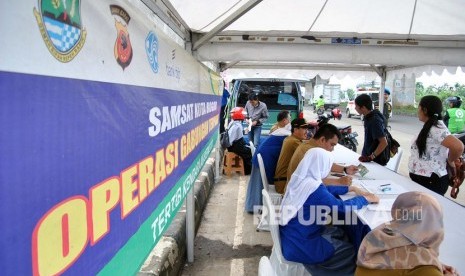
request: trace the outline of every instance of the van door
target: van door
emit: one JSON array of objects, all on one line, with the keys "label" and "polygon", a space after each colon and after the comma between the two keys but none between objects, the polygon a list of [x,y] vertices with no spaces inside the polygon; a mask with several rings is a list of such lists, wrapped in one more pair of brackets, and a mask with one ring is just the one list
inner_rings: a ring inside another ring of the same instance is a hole
[{"label": "van door", "polygon": [[296,118],[301,115],[303,109],[302,104],[302,99],[299,82],[295,80],[263,79],[246,79],[242,80],[235,80],[234,89],[231,96],[232,96],[231,108],[236,106],[245,107],[249,94],[253,93],[258,95],[259,100],[267,105],[269,116],[268,120],[263,124],[262,129],[266,133],[277,120],[277,114],[283,110],[288,110],[290,113],[292,118]]}]

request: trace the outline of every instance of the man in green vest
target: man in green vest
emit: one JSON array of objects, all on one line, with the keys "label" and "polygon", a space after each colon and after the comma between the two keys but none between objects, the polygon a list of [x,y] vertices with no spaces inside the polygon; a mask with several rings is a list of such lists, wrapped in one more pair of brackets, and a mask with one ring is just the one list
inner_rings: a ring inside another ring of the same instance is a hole
[{"label": "man in green vest", "polygon": [[323,95],[320,95],[320,96],[317,101],[316,106],[317,110],[319,108],[324,108],[325,101]]},{"label": "man in green vest", "polygon": [[320,95],[318,99],[316,100],[316,104],[315,108],[314,113],[317,113],[319,115],[323,114],[325,110],[324,105],[325,107],[325,101],[323,95]]},{"label": "man in green vest", "polygon": [[464,131],[465,121],[465,110],[461,108],[461,104],[462,104],[461,98],[457,96],[453,96],[448,98],[447,101],[449,104],[449,110],[448,108],[444,117],[444,122],[447,127],[452,134]]}]

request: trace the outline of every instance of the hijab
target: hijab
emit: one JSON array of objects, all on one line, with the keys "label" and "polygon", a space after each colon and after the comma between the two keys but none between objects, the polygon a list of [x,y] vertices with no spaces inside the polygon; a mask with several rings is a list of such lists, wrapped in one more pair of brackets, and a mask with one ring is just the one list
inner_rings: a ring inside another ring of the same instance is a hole
[{"label": "hijab", "polygon": [[311,148],[305,155],[292,175],[286,188],[286,190],[280,209],[281,219],[280,224],[285,225],[293,218],[302,207],[307,199],[322,183],[322,179],[329,174],[333,162],[331,153],[321,148]]},{"label": "hijab", "polygon": [[444,237],[443,220],[443,214],[441,206],[433,196],[422,192],[415,192],[404,193],[399,195],[392,206],[391,213],[393,220],[379,226],[369,233],[366,236],[362,242],[358,255],[357,265],[371,269],[410,269],[424,265],[433,265],[437,267],[442,271],[442,266],[438,258],[439,254],[439,247]]}]

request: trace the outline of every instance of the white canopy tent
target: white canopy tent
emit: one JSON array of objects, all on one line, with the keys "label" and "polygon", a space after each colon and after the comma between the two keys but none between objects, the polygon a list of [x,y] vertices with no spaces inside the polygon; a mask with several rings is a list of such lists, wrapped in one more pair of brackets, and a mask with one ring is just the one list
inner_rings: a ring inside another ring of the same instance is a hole
[{"label": "white canopy tent", "polygon": [[[296,74],[317,75],[325,77],[337,74],[339,79],[346,75],[378,75],[381,79],[381,92],[388,75],[418,74],[434,72],[441,75],[444,69],[453,74],[459,66],[465,66],[465,18],[462,14],[465,9],[465,0],[284,0],[222,0],[218,1],[204,0],[127,0],[136,5],[144,4],[177,34],[184,43],[185,49],[200,61],[213,64],[222,71],[245,74],[252,69],[263,69],[271,75],[279,72],[290,75]],[[189,260],[193,261],[192,237],[188,252]],[[383,96],[378,106],[383,107]]]},{"label": "white canopy tent", "polygon": [[383,87],[387,74],[414,74],[418,76],[425,72],[441,74],[445,68],[449,73],[455,73],[457,67],[465,65],[465,18],[462,14],[465,9],[465,0],[449,0],[445,1],[429,0],[268,0],[223,0],[219,1],[199,0],[194,1],[180,0],[140,0],[168,24],[184,40],[186,47],[199,61],[213,63],[222,71],[238,75],[242,74],[249,76],[246,69],[263,69],[272,74],[279,72],[284,75],[296,77],[300,75],[313,76],[318,74],[324,78],[335,75],[339,78],[349,75],[354,78],[361,75],[380,76]]}]

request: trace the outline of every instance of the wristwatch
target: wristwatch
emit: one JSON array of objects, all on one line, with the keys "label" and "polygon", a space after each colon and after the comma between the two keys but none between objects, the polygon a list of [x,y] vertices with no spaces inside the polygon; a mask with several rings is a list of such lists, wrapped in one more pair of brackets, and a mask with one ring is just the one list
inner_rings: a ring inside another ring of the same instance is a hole
[{"label": "wristwatch", "polygon": [[375,153],[373,152],[370,157],[373,159],[377,158],[376,157]]}]

